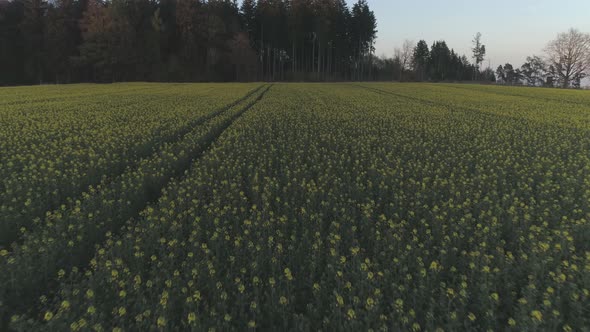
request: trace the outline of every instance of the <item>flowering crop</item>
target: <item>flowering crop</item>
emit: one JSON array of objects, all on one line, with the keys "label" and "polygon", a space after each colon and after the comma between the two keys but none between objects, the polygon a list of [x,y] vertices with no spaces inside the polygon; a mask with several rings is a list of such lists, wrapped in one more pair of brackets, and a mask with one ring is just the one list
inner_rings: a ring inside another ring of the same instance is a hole
[{"label": "flowering crop", "polygon": [[[237,99],[248,91],[248,85],[229,85],[227,91],[216,91],[213,84],[196,90],[192,85],[145,85],[126,87],[120,92],[117,85],[107,88],[100,87],[94,96],[87,93],[94,87],[85,85],[62,88],[29,87],[18,91],[31,93],[14,100],[10,94],[14,89],[1,90],[0,97],[7,96],[0,109],[0,180],[0,248],[6,248],[13,242],[19,240],[38,218],[43,217],[44,213],[58,208],[62,205],[70,203],[86,189],[120,173],[140,159],[148,156],[166,142],[170,142],[187,132],[200,117],[220,108],[229,101]],[[69,92],[69,96],[53,96],[53,92],[63,93],[62,89]]]},{"label": "flowering crop", "polygon": [[[0,305],[11,328],[24,331],[65,330],[292,330],[531,331],[542,330],[579,331],[590,326],[590,154],[590,102],[584,93],[571,98],[571,92],[543,94],[543,90],[445,85],[379,84],[345,85],[276,84],[266,94],[261,90],[195,129],[196,151],[203,151],[179,178],[168,171],[157,181],[159,170],[177,168],[175,158],[192,145],[187,137],[178,141],[181,150],[164,147],[141,172],[131,172],[131,179],[155,181],[165,188],[152,198],[137,198],[139,214],[125,212],[135,192],[125,185],[103,189],[115,206],[113,217],[96,220],[93,208],[104,215],[111,205],[89,199],[90,205],[68,205],[55,223],[50,216],[25,235],[23,244],[1,254],[0,303],[28,302],[20,311]],[[47,263],[51,272],[35,281],[30,268],[43,275]],[[206,137],[211,146],[206,150],[196,137]]]},{"label": "flowering crop", "polygon": [[111,231],[117,231],[126,220],[138,214],[147,202],[156,198],[165,183],[188,168],[195,155],[203,152],[219,132],[238,114],[244,110],[243,104],[260,96],[260,88],[254,90],[244,97],[213,113],[204,115],[174,142],[166,142],[150,156],[138,160],[135,167],[128,166],[122,174],[113,178],[104,178],[97,186],[92,186],[75,201],[54,211],[47,211],[43,219],[35,222],[32,232],[25,232],[22,245],[16,246],[13,251],[3,250],[0,256],[0,269],[8,272],[0,274],[0,314],[5,315],[7,311],[29,306],[31,298],[35,298],[53,279],[56,274],[61,279],[64,270],[84,264],[92,254],[95,245],[101,243]]}]

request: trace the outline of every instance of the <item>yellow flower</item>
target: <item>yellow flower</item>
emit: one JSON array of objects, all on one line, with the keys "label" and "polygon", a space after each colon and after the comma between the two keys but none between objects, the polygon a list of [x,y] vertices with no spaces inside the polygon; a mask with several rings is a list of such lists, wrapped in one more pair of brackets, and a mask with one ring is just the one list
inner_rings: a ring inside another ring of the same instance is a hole
[{"label": "yellow flower", "polygon": [[286,305],[287,303],[287,299],[283,296],[281,296],[279,300],[279,303],[282,305]]},{"label": "yellow flower", "polygon": [[201,295],[200,291],[195,291],[194,295],[193,293],[193,298],[198,301],[202,300],[201,299]]},{"label": "yellow flower", "polygon": [[96,308],[93,306],[89,306],[87,310],[87,312],[91,315],[92,315],[96,312]]},{"label": "yellow flower", "polygon": [[337,294],[336,296],[337,302],[339,306],[343,306],[344,305],[344,301],[342,297],[343,296],[341,296]]},{"label": "yellow flower", "polygon": [[126,312],[126,308],[122,307],[121,306],[118,310],[118,312],[119,316],[123,316],[126,315],[127,311]]},{"label": "yellow flower", "polygon": [[255,328],[256,326],[256,325],[255,321],[252,320],[248,322],[248,327],[251,328]]},{"label": "yellow flower", "polygon": [[375,303],[373,299],[371,298],[367,298],[366,302],[366,306],[368,310],[369,309],[373,307]]},{"label": "yellow flower", "polygon": [[157,326],[160,327],[164,327],[166,324],[166,319],[164,317],[160,316],[159,318],[158,316],[157,322]]},{"label": "yellow flower", "polygon": [[447,294],[449,297],[453,297],[455,293],[454,290],[455,289],[449,288],[447,288]]},{"label": "yellow flower", "polygon": [[64,310],[68,310],[70,308],[70,304],[69,301],[65,300],[63,301],[62,302],[60,308]]},{"label": "yellow flower", "polygon": [[86,327],[87,323],[87,321],[86,320],[82,318],[82,320],[81,318],[78,322],[78,326],[81,328]]},{"label": "yellow flower", "polygon": [[354,319],[356,318],[355,311],[353,309],[349,309],[347,313],[348,318],[350,319]]},{"label": "yellow flower", "polygon": [[440,267],[438,262],[436,261],[432,261],[429,268],[431,269],[429,270],[433,270],[436,271],[440,270]]},{"label": "yellow flower", "polygon": [[537,310],[535,310],[531,312],[531,316],[534,320],[539,321],[539,322],[543,320],[543,316],[541,312]]},{"label": "yellow flower", "polygon": [[469,313],[468,316],[469,320],[474,321],[476,320],[476,316],[472,313]]},{"label": "yellow flower", "polygon": [[515,326],[516,325],[516,321],[512,318],[509,318],[508,320],[508,324],[511,326]]},{"label": "yellow flower", "polygon": [[86,298],[90,299],[94,297],[94,293],[92,289],[91,291],[90,289],[86,291]]},{"label": "yellow flower", "polygon": [[44,316],[44,320],[47,321],[51,320],[53,317],[53,313],[49,311],[47,311]]},{"label": "yellow flower", "polygon": [[1,256],[3,257],[8,255],[8,251],[6,249],[2,249],[1,251],[0,249],[0,256]]},{"label": "yellow flower", "polygon": [[284,271],[284,273],[286,277],[289,281],[293,280],[293,277],[291,272],[289,268],[285,268]]},{"label": "yellow flower", "polygon": [[497,302],[499,299],[499,295],[496,293],[492,293],[490,296],[491,299]]},{"label": "yellow flower", "polygon": [[399,310],[401,310],[403,307],[404,301],[401,299],[397,299],[395,302],[395,307]]},{"label": "yellow flower", "polygon": [[196,319],[196,314],[192,312],[188,314],[188,320],[189,324],[195,321]]}]

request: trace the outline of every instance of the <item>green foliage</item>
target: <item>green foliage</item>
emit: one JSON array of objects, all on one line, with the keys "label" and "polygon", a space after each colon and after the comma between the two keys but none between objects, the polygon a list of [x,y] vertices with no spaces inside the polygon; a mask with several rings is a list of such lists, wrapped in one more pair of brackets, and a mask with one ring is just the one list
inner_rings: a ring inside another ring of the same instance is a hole
[{"label": "green foliage", "polygon": [[253,0],[243,1],[240,8],[235,0],[133,0],[92,0],[76,1],[19,0],[0,3],[0,56],[0,84],[29,84],[85,82],[156,81],[189,81],[286,80],[351,80],[354,71],[355,79],[372,79],[372,54],[377,22],[366,0],[361,0],[353,6],[352,14],[345,0]]},{"label": "green foliage", "polygon": [[[358,85],[278,84],[268,90],[247,86],[251,93],[216,113],[171,144],[164,144],[124,175],[133,185],[109,186],[80,196],[73,203],[55,211],[26,235],[23,243],[0,252],[1,309],[11,328],[18,331],[73,330],[304,330],[541,331],[582,331],[587,328],[590,297],[590,159],[587,152],[590,145],[590,96],[586,92],[435,84],[366,84]],[[231,95],[231,85],[187,86],[184,93]],[[147,100],[142,104],[157,116],[178,112],[167,103]],[[133,188],[156,182],[163,188],[148,199]],[[127,200],[143,212],[125,215]],[[28,90],[10,89],[30,99],[35,99]],[[149,85],[144,94],[167,86]]]}]

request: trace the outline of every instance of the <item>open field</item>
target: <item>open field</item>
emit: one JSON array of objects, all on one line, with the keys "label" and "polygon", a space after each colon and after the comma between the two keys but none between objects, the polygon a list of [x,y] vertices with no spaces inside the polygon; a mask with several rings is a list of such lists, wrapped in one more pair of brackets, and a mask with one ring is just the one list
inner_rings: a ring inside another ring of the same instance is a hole
[{"label": "open field", "polygon": [[102,331],[201,330],[370,330],[587,331],[590,327],[590,92],[461,85],[360,83],[338,84],[133,84],[0,88],[0,330],[44,331],[91,330]]}]

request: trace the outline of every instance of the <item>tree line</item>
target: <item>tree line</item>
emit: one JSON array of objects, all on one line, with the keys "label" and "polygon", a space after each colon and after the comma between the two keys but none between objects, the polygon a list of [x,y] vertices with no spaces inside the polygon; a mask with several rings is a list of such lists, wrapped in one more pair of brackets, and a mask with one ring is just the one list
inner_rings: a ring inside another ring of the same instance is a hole
[{"label": "tree line", "polygon": [[103,82],[142,80],[155,81],[235,81],[258,80],[369,80],[375,76],[372,63],[377,24],[375,17],[366,0],[358,0],[350,9],[344,0],[245,0],[240,4],[235,0],[0,0],[0,84],[25,84],[51,82],[61,83],[86,81]]},{"label": "tree line", "polygon": [[380,80],[413,81],[487,81],[491,82],[495,81],[494,71],[489,68],[479,69],[486,55],[485,45],[481,43],[481,33],[477,33],[473,41],[473,57],[474,63],[471,63],[466,55],[461,55],[447,45],[445,40],[434,41],[430,47],[425,40],[421,40],[415,44],[411,41],[405,40],[401,48],[396,48],[392,58],[380,57],[376,62],[379,68]]},{"label": "tree line", "polygon": [[345,0],[243,0],[240,5],[234,0],[0,0],[0,84],[23,84],[89,82],[144,81],[241,81],[264,80],[307,81],[380,80],[478,80],[478,62],[474,65],[448,47],[445,41],[435,41],[430,48],[423,40],[414,47],[407,45],[392,58],[374,56],[377,21],[366,0],[359,0],[349,7]]},{"label": "tree line", "polygon": [[429,44],[422,39],[418,43],[405,41],[392,57],[374,56],[377,21],[366,0],[359,0],[349,7],[345,0],[242,0],[232,0],[0,0],[0,84],[20,84],[137,81],[322,81],[369,80],[392,81],[497,81],[502,84],[522,84],[541,86],[579,87],[583,79],[590,74],[590,36],[573,29],[560,35],[546,47],[544,56],[530,56],[522,67],[516,69],[509,63],[494,69],[481,67],[487,52],[480,33],[474,35],[471,58],[457,53],[442,39]]},{"label": "tree line", "polygon": [[581,32],[573,28],[566,32],[558,34],[556,38],[548,43],[543,56],[534,55],[527,57],[526,62],[519,68],[515,68],[512,64],[508,63],[499,66],[496,70],[496,74],[498,82],[503,84],[569,88],[580,88],[583,79],[590,76],[590,34]]}]

